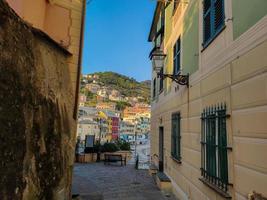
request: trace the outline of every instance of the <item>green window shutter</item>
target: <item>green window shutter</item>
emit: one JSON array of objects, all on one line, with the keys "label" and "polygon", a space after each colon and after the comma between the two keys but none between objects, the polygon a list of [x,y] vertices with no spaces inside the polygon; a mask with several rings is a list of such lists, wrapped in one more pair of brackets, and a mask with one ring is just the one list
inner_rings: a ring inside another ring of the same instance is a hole
[{"label": "green window shutter", "polygon": [[180,143],[181,139],[180,130],[180,113],[176,113],[172,115],[172,129],[171,146],[171,151],[172,157],[173,157],[178,160],[182,159],[181,158],[181,147]]},{"label": "green window shutter", "polygon": [[178,74],[181,68],[181,42],[180,37],[179,37],[174,46],[173,51],[173,74],[176,74],[174,75]]},{"label": "green window shutter", "polygon": [[220,32],[223,28],[225,24],[224,21],[225,17],[224,4],[224,0],[204,0],[203,3],[203,45],[204,47],[208,45]]}]

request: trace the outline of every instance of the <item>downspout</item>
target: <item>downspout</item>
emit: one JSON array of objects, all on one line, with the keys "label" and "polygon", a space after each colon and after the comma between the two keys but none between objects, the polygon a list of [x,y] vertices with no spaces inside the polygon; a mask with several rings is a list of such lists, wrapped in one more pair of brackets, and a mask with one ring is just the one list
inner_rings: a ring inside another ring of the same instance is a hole
[{"label": "downspout", "polygon": [[[79,50],[78,66],[76,84],[75,99],[75,103],[73,113],[73,118],[76,122],[77,120],[78,107],[79,99],[80,85],[80,81],[82,66],[81,68],[83,52],[84,34],[84,30],[86,6],[86,0],[83,0],[82,11],[81,29],[80,35]],[[70,188],[69,192],[70,190],[71,192],[72,179],[73,177],[71,173],[70,180],[70,184],[69,182]],[[72,199],[73,195],[74,196],[76,195],[69,194],[69,199]],[[76,138],[76,134],[75,132],[75,136]]]},{"label": "downspout", "polygon": [[73,113],[73,117],[76,121],[77,119],[78,107],[79,101],[80,83],[81,74],[82,66],[83,49],[84,43],[84,30],[85,22],[86,4],[86,0],[83,0],[82,11],[81,31],[80,36],[79,54],[78,65],[77,75],[76,86],[75,100],[75,104]]}]

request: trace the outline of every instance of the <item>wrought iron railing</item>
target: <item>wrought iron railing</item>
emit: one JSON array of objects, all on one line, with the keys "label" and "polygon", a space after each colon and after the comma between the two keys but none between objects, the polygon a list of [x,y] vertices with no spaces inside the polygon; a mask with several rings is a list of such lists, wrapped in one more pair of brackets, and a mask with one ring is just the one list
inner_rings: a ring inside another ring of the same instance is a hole
[{"label": "wrought iron railing", "polygon": [[205,181],[215,186],[224,192],[227,192],[229,183],[228,178],[228,159],[227,134],[226,123],[227,117],[230,117],[226,113],[226,104],[222,105],[214,106],[204,109],[201,117],[202,121],[201,147],[201,166],[202,164],[201,170],[201,174]]}]

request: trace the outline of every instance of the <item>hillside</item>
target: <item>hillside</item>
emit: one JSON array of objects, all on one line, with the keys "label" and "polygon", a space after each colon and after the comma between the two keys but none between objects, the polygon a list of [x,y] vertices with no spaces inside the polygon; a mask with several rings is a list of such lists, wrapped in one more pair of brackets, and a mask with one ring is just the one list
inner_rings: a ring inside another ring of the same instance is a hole
[{"label": "hillside", "polygon": [[91,75],[98,75],[98,79],[96,80],[99,85],[108,87],[108,88],[117,90],[123,95],[127,97],[136,97],[140,96],[144,98],[145,102],[149,103],[150,101],[150,81],[147,81],[139,82],[132,78],[113,72],[96,72],[98,73],[90,74]]}]

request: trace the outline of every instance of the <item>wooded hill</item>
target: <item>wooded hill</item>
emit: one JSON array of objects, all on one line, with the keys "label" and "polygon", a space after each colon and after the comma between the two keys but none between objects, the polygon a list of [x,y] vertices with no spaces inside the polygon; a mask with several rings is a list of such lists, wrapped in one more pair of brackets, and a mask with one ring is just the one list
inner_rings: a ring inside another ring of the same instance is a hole
[{"label": "wooded hill", "polygon": [[152,81],[148,80],[141,82],[139,82],[132,78],[113,72],[98,72],[91,75],[97,75],[100,77],[95,81],[97,81],[99,85],[108,87],[108,88],[117,90],[123,95],[127,97],[136,97],[140,96],[144,98],[145,102],[149,103],[150,101],[150,88],[151,82]]}]

